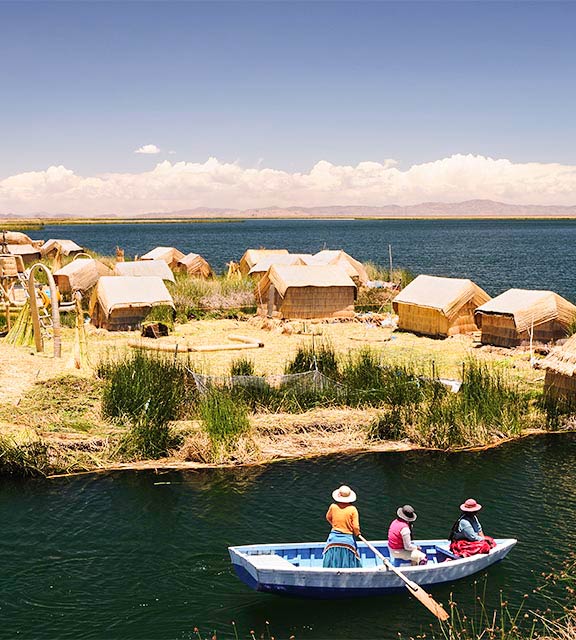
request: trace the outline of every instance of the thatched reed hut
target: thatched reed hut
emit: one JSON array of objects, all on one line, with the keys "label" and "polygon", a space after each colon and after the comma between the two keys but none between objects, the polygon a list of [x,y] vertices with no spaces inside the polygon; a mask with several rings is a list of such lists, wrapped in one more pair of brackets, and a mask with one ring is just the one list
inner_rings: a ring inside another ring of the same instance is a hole
[{"label": "thatched reed hut", "polygon": [[30,265],[40,260],[41,256],[40,249],[38,246],[31,244],[8,244],[7,247],[9,253],[13,255],[20,256],[25,266]]},{"label": "thatched reed hut", "polygon": [[43,257],[47,257],[52,258],[56,256],[56,254],[67,256],[75,255],[84,251],[84,249],[72,240],[64,239],[49,239],[40,247],[40,251]]},{"label": "thatched reed hut", "polygon": [[139,257],[140,260],[163,260],[172,270],[177,266],[177,262],[183,258],[184,254],[176,248],[159,246]]},{"label": "thatched reed hut", "polygon": [[239,266],[240,273],[244,276],[248,275],[250,269],[262,259],[267,256],[274,255],[286,255],[289,253],[287,249],[248,249],[240,259]]},{"label": "thatched reed hut", "polygon": [[504,347],[512,347],[529,343],[532,335],[533,342],[547,343],[566,336],[568,327],[576,317],[576,306],[552,291],[537,290],[510,289],[477,308],[475,314],[476,321],[481,333],[481,343]]},{"label": "thatched reed hut", "polygon": [[254,278],[257,281],[266,274],[271,266],[276,265],[284,265],[288,266],[293,265],[307,265],[313,256],[310,254],[271,254],[260,259],[250,270],[248,274]]},{"label": "thatched reed hut", "polygon": [[162,279],[158,277],[145,277],[112,276],[108,277],[101,277],[93,291],[90,303],[90,312],[92,323],[96,326],[111,330],[130,330],[137,329],[153,307],[160,306],[168,306],[174,308],[173,300]]},{"label": "thatched reed hut", "polygon": [[576,334],[574,334],[561,346],[551,352],[540,364],[540,368],[545,369],[545,394],[553,397],[562,398],[572,402],[576,403]]},{"label": "thatched reed hut", "polygon": [[123,262],[116,263],[114,270],[114,274],[120,276],[143,277],[159,277],[164,280],[175,282],[174,274],[168,265],[164,260],[137,260],[139,261]]},{"label": "thatched reed hut", "polygon": [[179,260],[177,261],[176,270],[183,273],[187,273],[189,276],[204,279],[209,279],[214,277],[214,273],[209,263],[201,256],[195,253],[189,253]]},{"label": "thatched reed hut", "polygon": [[477,327],[474,320],[474,309],[491,298],[487,293],[470,280],[423,275],[419,275],[397,295],[393,301],[393,308],[399,318],[398,329],[435,337],[444,337],[476,331]]},{"label": "thatched reed hut", "polygon": [[43,243],[41,240],[39,241],[32,240],[28,235],[22,232],[14,231],[2,231],[0,239],[5,243],[9,245],[31,245],[35,247],[40,247]]},{"label": "thatched reed hut", "polygon": [[355,284],[342,268],[330,266],[273,265],[257,285],[255,295],[258,306],[258,315],[284,319],[309,319],[348,318],[354,316],[354,305],[357,289]]},{"label": "thatched reed hut", "polygon": [[79,258],[74,260],[60,269],[54,272],[53,276],[59,291],[63,294],[71,293],[77,291],[83,293],[95,286],[101,276],[112,276],[112,270],[100,261],[89,258]]},{"label": "thatched reed hut", "polygon": [[343,268],[350,277],[358,284],[366,284],[369,280],[368,274],[362,263],[355,259],[343,250],[322,250],[314,255],[308,264],[329,265],[339,266]]}]

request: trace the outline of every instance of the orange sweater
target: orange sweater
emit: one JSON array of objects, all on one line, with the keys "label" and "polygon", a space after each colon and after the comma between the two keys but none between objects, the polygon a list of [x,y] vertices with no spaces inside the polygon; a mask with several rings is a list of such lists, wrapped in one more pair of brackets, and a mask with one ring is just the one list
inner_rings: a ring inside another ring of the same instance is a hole
[{"label": "orange sweater", "polygon": [[332,526],[332,528],[343,533],[349,533],[358,536],[360,532],[359,517],[356,507],[349,504],[343,506],[333,503],[330,506],[326,515],[326,519]]}]

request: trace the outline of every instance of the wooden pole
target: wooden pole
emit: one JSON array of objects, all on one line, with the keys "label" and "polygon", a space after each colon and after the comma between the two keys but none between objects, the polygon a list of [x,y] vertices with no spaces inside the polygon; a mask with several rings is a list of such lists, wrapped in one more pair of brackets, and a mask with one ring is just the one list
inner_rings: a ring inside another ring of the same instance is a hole
[{"label": "wooden pole", "polygon": [[389,270],[390,268],[389,277],[389,281],[393,283],[393,268],[392,253],[391,244],[388,245],[389,253]]}]

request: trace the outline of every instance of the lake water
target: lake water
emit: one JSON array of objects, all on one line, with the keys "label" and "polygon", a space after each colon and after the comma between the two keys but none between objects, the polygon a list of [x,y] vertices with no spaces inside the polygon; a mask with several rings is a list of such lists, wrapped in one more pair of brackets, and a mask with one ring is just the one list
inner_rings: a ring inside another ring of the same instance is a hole
[{"label": "lake water", "polygon": [[[229,563],[227,545],[326,539],[328,528],[324,518],[332,490],[344,482],[356,489],[363,533],[372,540],[383,536],[399,504],[412,503],[419,515],[415,530],[416,537],[446,537],[462,500],[472,496],[485,505],[481,518],[486,532],[501,537],[517,537],[520,542],[504,562],[489,569],[487,591],[490,602],[497,603],[500,588],[513,603],[540,583],[540,573],[559,567],[564,557],[576,547],[576,433],[531,438],[482,453],[448,454],[437,452],[379,453],[277,463],[265,467],[164,473],[137,472],[0,484],[0,506],[2,566],[0,570],[0,637],[52,640],[105,639],[193,639],[193,627],[218,630],[220,638],[234,638],[229,622],[234,620],[244,639],[252,628],[260,635],[267,619],[276,638],[287,639],[290,634],[312,640],[344,640],[397,637],[396,632],[414,633],[432,621],[427,611],[407,594],[343,602],[293,600],[251,591],[234,576]],[[447,603],[450,593],[469,612],[474,598],[473,578],[432,590],[435,598]]]},{"label": "lake water", "polygon": [[141,255],[156,246],[175,246],[185,253],[192,252],[202,254],[219,272],[230,259],[238,261],[246,248],[286,248],[292,252],[314,253],[324,248],[342,248],[358,259],[388,265],[388,244],[392,246],[394,264],[417,273],[470,278],[492,295],[496,295],[509,288],[551,289],[576,303],[576,220],[251,220],[235,222],[189,224],[147,224],[46,226],[43,230],[29,233],[34,238],[69,238],[90,249],[106,255],[113,255],[117,245],[125,250],[126,257]]}]

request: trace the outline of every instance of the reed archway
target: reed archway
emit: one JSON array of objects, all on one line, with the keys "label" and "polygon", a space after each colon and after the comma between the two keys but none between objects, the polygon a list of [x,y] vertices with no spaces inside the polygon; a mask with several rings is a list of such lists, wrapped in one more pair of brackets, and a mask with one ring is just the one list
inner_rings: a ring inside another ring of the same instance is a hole
[{"label": "reed archway", "polygon": [[35,345],[38,352],[42,352],[44,349],[38,305],[36,296],[35,281],[35,273],[42,270],[46,275],[50,290],[51,302],[50,306],[52,323],[54,354],[55,358],[61,358],[61,333],[60,316],[56,285],[51,270],[41,263],[36,263],[31,267],[28,282],[28,289],[30,306],[33,325]]}]

